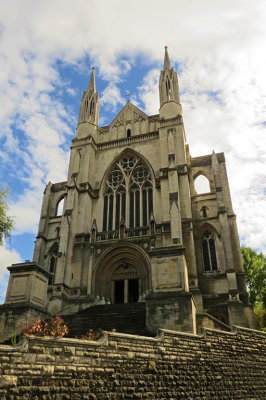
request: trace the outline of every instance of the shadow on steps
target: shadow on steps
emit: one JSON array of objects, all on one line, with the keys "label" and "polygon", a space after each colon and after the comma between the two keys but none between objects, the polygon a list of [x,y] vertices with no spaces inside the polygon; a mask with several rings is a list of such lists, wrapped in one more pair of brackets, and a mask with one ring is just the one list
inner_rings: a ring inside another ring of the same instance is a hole
[{"label": "shadow on steps", "polygon": [[97,330],[100,329],[110,331],[115,330],[118,332],[144,336],[155,336],[148,331],[145,325],[146,323],[146,314],[145,303],[130,303],[126,304],[114,304],[93,306],[72,315],[63,316],[64,319],[69,329],[68,337],[75,337],[79,338],[87,333],[89,329]]}]

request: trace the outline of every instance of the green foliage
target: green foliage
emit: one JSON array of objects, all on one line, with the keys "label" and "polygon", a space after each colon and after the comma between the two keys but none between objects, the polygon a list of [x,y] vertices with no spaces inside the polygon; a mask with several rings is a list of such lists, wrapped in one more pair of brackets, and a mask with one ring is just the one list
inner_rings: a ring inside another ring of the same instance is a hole
[{"label": "green foliage", "polygon": [[258,254],[257,252],[250,248],[246,247],[242,247],[241,249],[243,261],[246,277],[247,285],[250,297],[250,301],[253,305],[255,314],[259,323],[260,327],[264,330],[266,329],[266,257],[262,253]]},{"label": "green foliage", "polygon": [[256,302],[254,308],[254,312],[258,322],[260,329],[266,332],[266,308],[262,302]]},{"label": "green foliage", "polygon": [[3,189],[0,189],[0,245],[3,245],[3,238],[7,238],[10,237],[11,232],[14,226],[14,222],[13,218],[7,215],[8,210],[8,206],[7,205],[6,200],[8,196],[8,191],[9,190],[1,188]]}]

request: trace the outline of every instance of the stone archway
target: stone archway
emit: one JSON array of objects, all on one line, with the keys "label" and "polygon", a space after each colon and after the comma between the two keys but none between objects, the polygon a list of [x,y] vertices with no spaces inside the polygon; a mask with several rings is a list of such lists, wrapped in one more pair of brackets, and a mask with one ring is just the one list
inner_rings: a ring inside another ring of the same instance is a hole
[{"label": "stone archway", "polygon": [[123,243],[125,244],[116,245],[110,248],[103,253],[96,265],[94,271],[94,283],[93,292],[95,296],[103,297],[111,300],[111,303],[129,303],[139,301],[151,287],[151,279],[149,259],[143,250],[137,245],[129,243]]}]

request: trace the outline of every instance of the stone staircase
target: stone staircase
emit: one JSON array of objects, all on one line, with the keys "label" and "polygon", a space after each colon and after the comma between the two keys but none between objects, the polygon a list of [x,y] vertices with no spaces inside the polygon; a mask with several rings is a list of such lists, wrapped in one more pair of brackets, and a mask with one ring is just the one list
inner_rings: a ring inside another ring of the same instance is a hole
[{"label": "stone staircase", "polygon": [[145,320],[146,316],[145,303],[129,303],[127,304],[121,304],[99,305],[90,307],[75,314],[63,316],[65,322],[68,326],[69,330],[68,337],[80,337],[86,334],[89,329],[97,330],[98,329],[106,330],[110,331],[114,329],[118,332],[144,336],[154,336],[145,328]]}]

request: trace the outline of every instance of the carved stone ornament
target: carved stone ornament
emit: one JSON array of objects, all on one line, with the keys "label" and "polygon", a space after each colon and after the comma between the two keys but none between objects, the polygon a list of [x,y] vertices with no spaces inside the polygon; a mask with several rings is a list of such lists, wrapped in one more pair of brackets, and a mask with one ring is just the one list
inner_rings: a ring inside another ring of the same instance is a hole
[{"label": "carved stone ornament", "polygon": [[175,163],[175,154],[169,154],[168,157],[169,164],[174,163]]},{"label": "carved stone ornament", "polygon": [[177,168],[179,176],[180,175],[186,175],[188,172],[187,165],[185,164],[183,165],[179,165]]},{"label": "carved stone ornament", "polygon": [[172,207],[173,202],[175,203],[178,208],[178,192],[174,192],[169,194],[170,208]]}]

